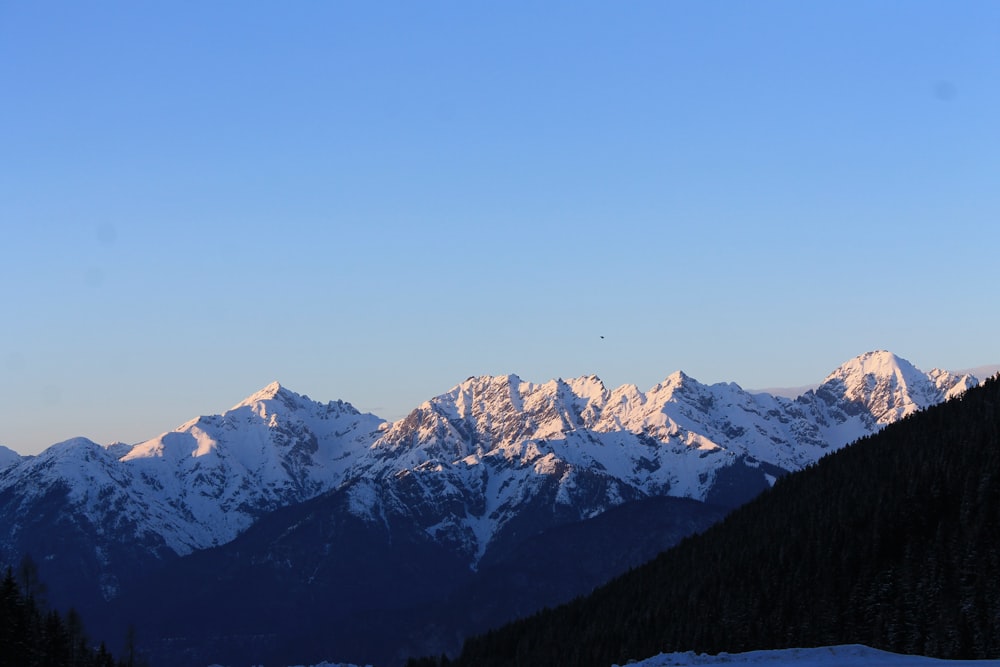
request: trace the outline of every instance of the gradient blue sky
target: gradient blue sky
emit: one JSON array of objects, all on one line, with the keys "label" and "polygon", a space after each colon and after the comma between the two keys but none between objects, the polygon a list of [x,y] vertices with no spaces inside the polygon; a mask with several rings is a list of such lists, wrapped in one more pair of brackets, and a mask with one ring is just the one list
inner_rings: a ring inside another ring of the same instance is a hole
[{"label": "gradient blue sky", "polygon": [[597,373],[609,387],[631,382],[645,390],[679,368],[703,382],[735,381],[748,388],[817,382],[840,363],[869,349],[888,348],[926,370],[999,363],[997,289],[1000,282],[1000,2],[794,2],[5,2],[0,10],[0,442],[26,454],[77,434],[102,442],[145,440],[200,414],[220,412],[273,380],[320,401],[341,399],[392,420],[471,375],[514,372],[529,382]]}]

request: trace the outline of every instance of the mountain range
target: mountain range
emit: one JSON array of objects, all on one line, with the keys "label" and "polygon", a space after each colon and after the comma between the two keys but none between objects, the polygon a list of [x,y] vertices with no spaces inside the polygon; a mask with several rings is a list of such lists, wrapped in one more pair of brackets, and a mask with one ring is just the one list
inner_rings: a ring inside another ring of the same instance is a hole
[{"label": "mountain range", "polygon": [[[142,616],[141,605],[154,589],[166,608],[181,614],[197,601],[166,582],[187,582],[195,591],[216,591],[215,604],[255,607],[237,573],[270,580],[267,608],[293,610],[297,605],[277,598],[327,591],[340,597],[343,618],[391,621],[401,639],[384,660],[456,646],[462,634],[577,595],[715,521],[792,471],[801,469],[850,442],[979,384],[974,375],[937,370],[924,372],[889,352],[877,350],[847,361],[813,389],[793,398],[746,391],[732,383],[705,385],[678,371],[644,393],[631,384],[609,390],[596,376],[531,383],[514,375],[472,377],[392,423],[340,401],[321,403],[273,383],[219,415],[201,416],[144,443],[102,446],[80,437],[28,457],[0,450],[0,562],[15,563],[26,553],[35,558],[55,604],[100,608],[105,618]],[[588,571],[581,560],[565,568],[572,581],[541,585],[556,578],[523,568],[524,559],[552,552],[552,544],[589,544],[611,533],[613,525],[624,533]],[[147,619],[149,636],[198,637],[187,644],[191,661],[207,658],[192,647],[209,639],[175,618]],[[216,645],[245,645],[249,614],[236,610],[214,640]],[[344,648],[344,655],[303,656],[370,661],[366,642],[353,646],[332,637],[317,651]],[[641,550],[631,547],[654,518],[663,523]],[[506,600],[495,582],[506,582],[503,589],[542,592]],[[288,645],[273,632],[254,631],[273,646]],[[412,623],[415,607],[437,627]],[[556,530],[578,536],[553,541]],[[455,619],[455,609],[474,609]]]},{"label": "mountain range", "polygon": [[[781,648],[858,644],[902,654],[957,660],[983,660],[1000,658],[1000,446],[1000,377],[993,377],[956,398],[904,418],[825,457],[816,464],[778,479],[775,485],[716,524],[578,599],[537,613],[467,640],[460,655],[449,662],[453,667],[544,667],[554,664],[600,667],[631,662],[661,652],[729,653],[721,661],[740,661],[730,654]],[[431,667],[444,662],[431,657],[412,661],[410,667]],[[650,660],[649,664],[688,664],[675,653],[664,661]]]}]

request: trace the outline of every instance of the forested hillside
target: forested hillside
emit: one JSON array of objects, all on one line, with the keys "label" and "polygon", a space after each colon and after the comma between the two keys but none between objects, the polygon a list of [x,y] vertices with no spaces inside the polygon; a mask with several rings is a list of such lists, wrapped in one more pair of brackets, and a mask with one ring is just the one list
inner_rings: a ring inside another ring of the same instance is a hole
[{"label": "forested hillside", "polygon": [[[54,610],[47,610],[43,600],[45,587],[37,578],[37,568],[30,559],[25,559],[18,568],[16,577],[13,569],[8,567],[0,583],[0,665],[24,667],[138,667],[139,663],[133,651],[129,650],[127,659],[116,662],[103,643],[95,647],[86,636],[80,616],[73,610],[64,615]],[[133,642],[129,641],[130,647],[134,648]]]},{"label": "forested hillside", "polygon": [[774,487],[715,526],[584,598],[467,641],[457,664],[470,666],[570,664],[604,666],[667,651],[736,652],[756,649],[858,643],[892,651],[958,659],[1000,657],[1000,381],[996,378],[950,402],[926,409],[778,481]]}]

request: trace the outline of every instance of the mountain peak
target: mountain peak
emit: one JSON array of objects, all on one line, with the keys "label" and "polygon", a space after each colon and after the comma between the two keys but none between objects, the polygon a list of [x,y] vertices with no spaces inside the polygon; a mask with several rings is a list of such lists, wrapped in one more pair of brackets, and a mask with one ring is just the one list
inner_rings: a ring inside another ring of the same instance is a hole
[{"label": "mountain peak", "polygon": [[894,353],[883,349],[866,352],[855,358],[861,361],[867,365],[888,366],[899,366],[900,364],[909,365],[908,361],[900,357]]},{"label": "mountain peak", "polygon": [[254,395],[259,395],[263,398],[274,398],[284,389],[278,381],[273,381]]},{"label": "mountain peak", "polygon": [[[918,369],[908,361],[888,351],[876,350],[861,355],[843,364],[828,376],[818,391],[827,389],[849,401],[864,405],[878,423],[885,424],[943,400],[962,378],[951,374],[929,375]],[[968,386],[974,383],[971,377],[964,380]]]},{"label": "mountain peak", "polygon": [[608,391],[603,382],[596,374],[565,380],[565,384],[579,397],[592,401],[600,401],[604,399],[608,393]]},{"label": "mountain peak", "polygon": [[681,370],[676,370],[665,378],[665,379],[655,387],[660,388],[665,387],[674,388],[678,388],[693,381],[693,378],[692,378]]},{"label": "mountain peak", "polygon": [[884,350],[875,350],[860,355],[846,362],[840,366],[827,377],[826,381],[856,377],[874,376],[882,378],[893,377],[906,378],[923,375],[913,364],[891,352]]},{"label": "mountain peak", "polygon": [[274,381],[237,404],[232,409],[253,405],[261,401],[269,400],[273,400],[277,398],[286,398],[291,396],[295,396],[295,394],[281,385],[278,381]]},{"label": "mountain peak", "polygon": [[481,389],[491,387],[503,387],[512,386],[516,387],[520,385],[522,381],[518,375],[512,374],[494,375],[474,375],[467,378],[453,389],[471,389],[469,388]]}]

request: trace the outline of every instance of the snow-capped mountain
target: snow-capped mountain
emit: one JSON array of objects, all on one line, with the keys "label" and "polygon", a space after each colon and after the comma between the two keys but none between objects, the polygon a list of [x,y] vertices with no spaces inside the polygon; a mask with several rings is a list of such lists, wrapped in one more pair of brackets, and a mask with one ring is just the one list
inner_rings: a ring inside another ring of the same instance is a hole
[{"label": "snow-capped mountain", "polygon": [[372,443],[384,421],[372,415],[362,414],[344,402],[317,403],[273,383],[218,416],[199,417],[148,441],[132,446],[119,443],[104,447],[80,437],[52,446],[36,457],[20,457],[14,465],[0,466],[0,562],[17,563],[24,553],[39,559],[53,590],[66,590],[68,599],[87,600],[97,592],[106,600],[117,596],[121,584],[153,563],[231,540],[266,512],[311,498],[341,483],[346,469]]},{"label": "snow-capped mountain", "polygon": [[165,434],[133,446],[117,443],[106,448],[80,437],[50,447],[37,457],[24,457],[0,474],[0,493],[22,486],[18,499],[22,507],[64,485],[68,503],[95,521],[108,525],[107,518],[137,521],[139,533],[149,532],[162,538],[166,547],[180,554],[230,540],[263,512],[310,498],[340,483],[355,457],[369,447],[384,420],[362,414],[344,402],[317,403],[273,383],[220,415],[198,417]]},{"label": "snow-capped mountain", "polygon": [[355,459],[366,451],[385,421],[369,414],[362,414],[345,402],[318,403],[283,388],[276,381],[220,415],[199,417],[169,432],[133,447],[118,460],[132,480],[138,503],[171,549],[179,554],[229,541],[261,515],[276,508],[300,502],[339,485]]},{"label": "snow-capped mountain", "polygon": [[[36,457],[0,458],[0,557],[10,562],[26,551],[48,561],[74,559],[85,546],[89,561],[82,567],[100,581],[103,596],[114,596],[123,561],[134,561],[140,552],[155,560],[181,555],[230,541],[266,513],[340,488],[349,494],[351,512],[371,522],[408,522],[459,554],[474,568],[490,549],[558,524],[591,517],[628,501],[665,494],[733,506],[747,500],[784,472],[799,469],[825,454],[914,411],[943,400],[977,383],[977,378],[935,370],[925,374],[889,352],[878,351],[850,360],[830,374],[818,388],[794,399],[746,392],[735,384],[704,385],[678,371],[644,393],[632,384],[610,390],[595,376],[534,384],[514,375],[473,377],[416,408],[405,418],[391,424],[340,401],[321,404],[273,383],[220,415],[200,417],[144,443],[103,447],[81,438],[55,445]],[[55,523],[68,528],[58,540],[51,537]]]},{"label": "snow-capped mountain", "polygon": [[829,392],[835,400],[848,402],[860,412],[870,414],[877,424],[884,425],[961,393],[978,383],[972,375],[961,375],[938,369],[923,373],[906,361],[889,353],[883,351],[864,354],[844,364],[828,376],[817,392],[823,390]]},{"label": "snow-capped mountain", "polygon": [[733,506],[747,500],[784,472],[802,468],[827,453],[915,411],[941,401],[978,383],[974,377],[934,370],[926,374],[891,353],[879,351],[853,359],[832,372],[817,389],[794,399],[748,393],[735,384],[704,385],[678,371],[644,393],[632,384],[610,390],[595,376],[533,384],[514,375],[470,378],[448,392],[425,403],[381,434],[365,457],[359,457],[348,477],[380,480],[380,494],[358,495],[357,507],[372,516],[407,514],[438,540],[451,543],[475,561],[508,532],[524,528],[526,506],[531,508],[531,529],[594,516],[626,501],[667,494]]}]

